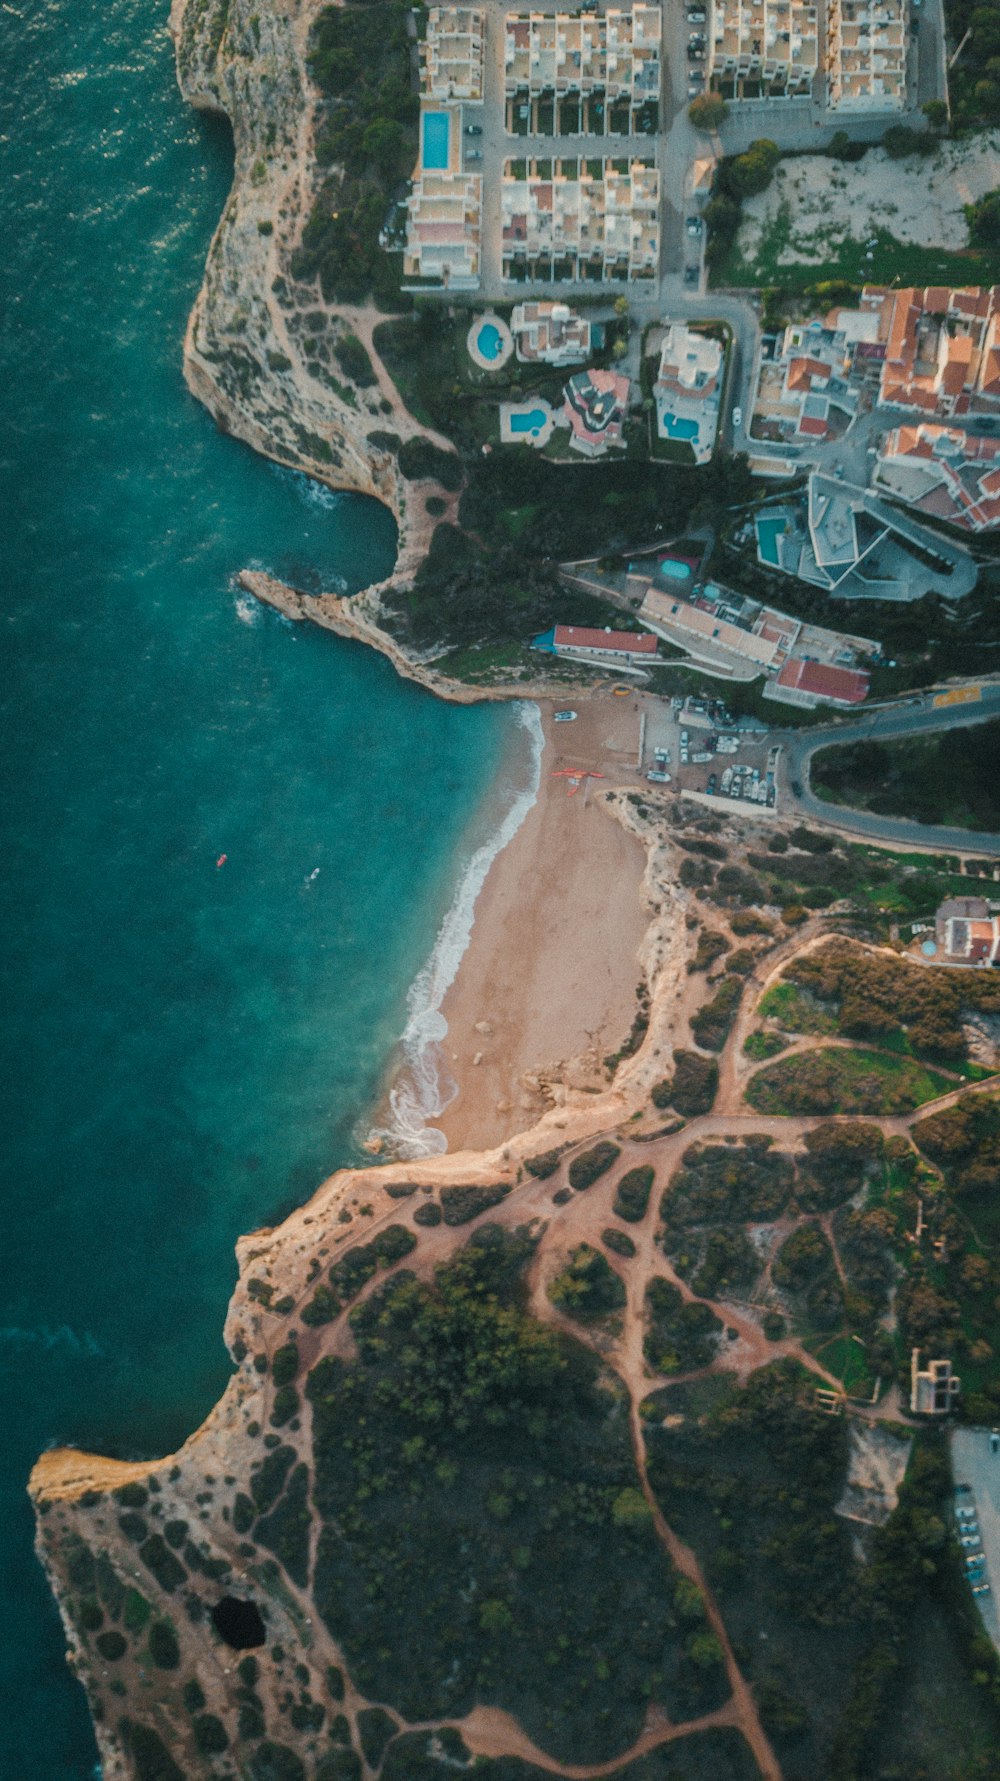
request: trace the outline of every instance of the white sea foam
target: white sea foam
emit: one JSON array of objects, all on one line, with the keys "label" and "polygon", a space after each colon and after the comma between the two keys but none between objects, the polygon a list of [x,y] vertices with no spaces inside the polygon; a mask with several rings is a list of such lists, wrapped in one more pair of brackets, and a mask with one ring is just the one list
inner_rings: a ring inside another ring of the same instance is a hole
[{"label": "white sea foam", "polygon": [[96,1338],[88,1331],[78,1332],[66,1325],[56,1327],[48,1326],[0,1326],[0,1347],[13,1349],[18,1352],[31,1348],[40,1348],[47,1351],[68,1350],[85,1357],[98,1358],[103,1352]]},{"label": "white sea foam", "polygon": [[390,1123],[372,1133],[398,1157],[413,1159],[443,1153],[448,1145],[443,1133],[427,1126],[428,1119],[438,1117],[456,1096],[457,1086],[447,1068],[441,1046],[448,1030],[441,1008],[471,938],[476,903],[492,863],[517,832],[538,797],[544,737],[539,710],[535,703],[519,702],[513,707],[517,720],[531,740],[526,784],[515,790],[511,803],[492,835],[476,849],[465,868],[427,964],[414,979],[407,997],[408,1017],[401,1041],[403,1063],[389,1097]]},{"label": "white sea foam", "polygon": [[263,615],[263,610],[259,602],[251,595],[245,592],[241,592],[234,598],[234,605],[236,616],[240,622],[252,628],[260,625]]}]

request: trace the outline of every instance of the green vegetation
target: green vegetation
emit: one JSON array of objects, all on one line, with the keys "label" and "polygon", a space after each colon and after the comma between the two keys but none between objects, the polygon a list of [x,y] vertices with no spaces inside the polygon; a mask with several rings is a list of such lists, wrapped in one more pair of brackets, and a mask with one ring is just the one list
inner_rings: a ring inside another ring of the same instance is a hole
[{"label": "green vegetation", "polygon": [[1000,123],[1000,21],[996,8],[979,0],[947,0],[944,9],[949,44],[957,49],[961,44],[963,52],[949,68],[948,84],[954,122],[958,126]]},{"label": "green vegetation", "polygon": [[795,1004],[801,1015],[816,1004],[833,1015],[833,1030],[848,1038],[868,1038],[895,1052],[923,1054],[959,1066],[966,1057],[967,1045],[961,1024],[963,1013],[1000,1013],[1000,981],[990,973],[932,971],[916,963],[872,954],[838,937],[787,966],[784,979],[795,988],[786,993],[786,983],[776,987],[761,1004],[762,1012],[772,997],[801,990],[809,1001]]},{"label": "green vegetation", "polygon": [[786,1042],[779,1034],[761,1029],[755,1029],[744,1039],[743,1052],[754,1061],[763,1061],[777,1055],[786,1048]]},{"label": "green vegetation", "polygon": [[[743,460],[719,459],[708,478],[703,470],[636,462],[603,464],[597,479],[590,465],[557,464],[528,451],[494,451],[484,458],[477,447],[471,456],[466,449],[466,484],[458,511],[465,534],[446,524],[439,525],[411,590],[395,590],[391,622],[400,635],[416,645],[526,644],[534,634],[567,617],[567,591],[558,577],[558,561],[626,550],[636,538],[683,531],[687,526],[716,523],[731,505],[750,496],[750,482]],[[603,599],[574,589],[570,599],[574,623],[622,626],[622,612]]]},{"label": "green vegetation", "polygon": [[620,1155],[620,1147],[609,1140],[602,1140],[590,1149],[581,1153],[569,1164],[568,1177],[571,1187],[577,1191],[583,1191],[587,1189],[608,1170]]},{"label": "green vegetation", "polygon": [[410,174],[416,159],[416,123],[420,104],[410,89],[409,50],[404,11],[387,0],[370,0],[364,5],[326,7],[314,23],[309,70],[322,96],[315,151],[320,166],[329,169],[292,260],[292,277],[307,283],[317,279],[326,301],[358,301],[372,289],[379,298],[397,295],[397,273],[392,261],[378,246],[378,234],[395,187]]},{"label": "green vegetation", "polygon": [[169,1620],[156,1620],[151,1623],[149,1630],[149,1653],[153,1664],[162,1669],[177,1669],[180,1659],[179,1646],[174,1628]]},{"label": "green vegetation", "polygon": [[766,1222],[781,1216],[791,1198],[796,1174],[791,1158],[773,1149],[767,1137],[750,1137],[738,1145],[697,1144],[690,1147],[661,1200],[660,1215],[665,1227],[665,1240],[670,1254],[679,1234],[694,1226]]},{"label": "green vegetation", "polygon": [[738,974],[723,978],[712,999],[701,1007],[691,1018],[690,1023],[695,1040],[703,1049],[715,1052],[721,1051],[736,1016],[743,990],[743,984]]},{"label": "green vegetation", "polygon": [[183,1565],[169,1548],[161,1535],[154,1532],[139,1546],[139,1556],[165,1592],[172,1593],[185,1579],[187,1574]]},{"label": "green vegetation", "polygon": [[501,1201],[510,1191],[509,1184],[498,1183],[494,1185],[446,1186],[441,1189],[440,1198],[444,1222],[450,1226],[458,1226],[468,1222]]},{"label": "green vegetation", "polygon": [[790,1116],[831,1112],[884,1114],[905,1113],[949,1091],[954,1081],[908,1058],[859,1049],[838,1048],[816,1050],[784,1058],[755,1073],[746,1089],[746,1101],[760,1113]]},{"label": "green vegetation", "polygon": [[561,1148],[556,1148],[529,1158],[525,1158],[524,1166],[531,1175],[538,1179],[547,1179],[557,1171],[563,1152]]},{"label": "green vegetation", "polygon": [[601,1240],[611,1251],[625,1259],[633,1258],[637,1254],[635,1242],[627,1233],[622,1231],[617,1227],[606,1227],[602,1232]]},{"label": "green vegetation", "polygon": [[709,1112],[714,1102],[718,1084],[718,1065],[715,1058],[706,1058],[696,1053],[680,1049],[674,1052],[674,1075],[653,1087],[652,1098],[655,1106],[660,1109],[672,1106],[685,1118],[694,1118]]},{"label": "green vegetation", "polygon": [[552,1303],[568,1315],[585,1324],[604,1317],[626,1304],[626,1292],[619,1275],[612,1269],[603,1255],[584,1242],[573,1251],[566,1266],[549,1286],[548,1295]]},{"label": "green vegetation", "polygon": [[811,761],[811,783],[817,794],[833,802],[926,823],[993,831],[1000,825],[1000,795],[990,766],[1000,752],[1000,720],[969,728],[947,729],[936,735],[893,743],[869,741],[822,749]]},{"label": "green vegetation", "polygon": [[724,1697],[724,1678],[699,1668],[684,1652],[681,1621],[673,1601],[676,1579],[648,1522],[622,1521],[621,1493],[637,1488],[623,1401],[598,1385],[598,1362],[585,1348],[533,1322],[521,1308],[521,1274],[533,1246],[527,1235],[486,1226],[437,1272],[431,1285],[397,1274],[350,1314],[359,1352],[356,1361],[326,1358],[311,1371],[308,1389],[314,1413],[315,1505],[323,1521],[313,1590],[318,1609],[340,1643],[359,1688],[409,1718],[460,1716],[477,1700],[504,1706],[558,1760],[606,1760],[634,1740],[651,1699],[663,1701],[672,1717],[683,1718]]},{"label": "green vegetation", "polygon": [[688,108],[688,115],[695,128],[708,132],[717,130],[725,118],[728,109],[724,100],[716,94],[704,93],[695,98]]},{"label": "green vegetation", "polygon": [[344,374],[360,388],[369,388],[376,385],[377,379],[367,350],[362,342],[353,334],[343,335],[334,345],[333,352]]},{"label": "green vegetation", "polygon": [[649,1165],[640,1165],[629,1170],[621,1176],[616,1186],[613,1210],[620,1218],[630,1223],[640,1223],[645,1216],[654,1179],[654,1168]]},{"label": "green vegetation", "polygon": [[396,1224],[386,1227],[370,1244],[357,1246],[350,1250],[331,1266],[328,1273],[329,1285],[320,1285],[301,1313],[302,1321],[311,1326],[332,1321],[374,1276],[380,1267],[390,1267],[415,1248],[416,1238],[405,1226]]},{"label": "green vegetation", "polygon": [[461,485],[462,477],[461,461],[455,454],[443,450],[425,438],[418,436],[409,439],[399,448],[397,459],[401,474],[409,480],[435,480],[448,490],[455,490]]},{"label": "green vegetation", "polygon": [[292,1581],[304,1589],[308,1580],[309,1535],[310,1523],[309,1494],[309,1472],[305,1464],[298,1464],[292,1473],[284,1493],[274,1508],[266,1515],[257,1520],[253,1533],[254,1540],[275,1554]]},{"label": "green vegetation", "polygon": [[646,1301],[648,1321],[643,1350],[646,1359],[657,1372],[666,1375],[690,1371],[707,1366],[715,1356],[717,1337],[723,1326],[709,1305],[697,1300],[687,1301],[678,1287],[660,1277],[654,1277],[647,1286]]},{"label": "green vegetation", "polygon": [[702,929],[699,935],[695,957],[688,967],[690,971],[707,970],[721,956],[730,950],[730,946],[724,935],[714,930]]}]

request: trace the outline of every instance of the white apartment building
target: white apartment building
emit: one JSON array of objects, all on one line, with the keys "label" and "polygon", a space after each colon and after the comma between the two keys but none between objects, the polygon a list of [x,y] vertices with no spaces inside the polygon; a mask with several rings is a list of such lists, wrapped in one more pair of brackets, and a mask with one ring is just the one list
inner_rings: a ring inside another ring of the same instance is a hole
[{"label": "white apartment building", "polygon": [[428,12],[426,40],[420,45],[421,65],[421,91],[424,96],[441,101],[450,100],[478,101],[482,99],[484,27],[484,14],[481,10],[464,7],[431,7]]}]

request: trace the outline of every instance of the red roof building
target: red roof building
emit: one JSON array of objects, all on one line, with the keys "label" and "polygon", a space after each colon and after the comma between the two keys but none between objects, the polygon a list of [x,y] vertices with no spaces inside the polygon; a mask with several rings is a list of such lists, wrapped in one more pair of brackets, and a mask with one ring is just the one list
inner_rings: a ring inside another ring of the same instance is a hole
[{"label": "red roof building", "polygon": [[777,677],[777,685],[826,701],[838,704],[853,705],[863,702],[869,691],[870,677],[862,671],[791,657],[783,666]]},{"label": "red roof building", "polygon": [[564,625],[556,625],[553,636],[553,646],[557,654],[585,653],[619,657],[649,659],[657,654],[658,638],[650,633],[634,633]]}]

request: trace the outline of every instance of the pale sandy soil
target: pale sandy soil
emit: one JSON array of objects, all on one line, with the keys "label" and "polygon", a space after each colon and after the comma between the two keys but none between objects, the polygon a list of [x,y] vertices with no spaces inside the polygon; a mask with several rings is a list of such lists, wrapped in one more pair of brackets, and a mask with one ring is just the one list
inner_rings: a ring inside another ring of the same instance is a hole
[{"label": "pale sandy soil", "polygon": [[638,955],[650,918],[640,896],[646,856],[641,843],[604,809],[601,780],[582,781],[573,796],[560,769],[589,766],[613,785],[623,764],[635,762],[639,720],[634,701],[608,695],[578,702],[575,724],[553,724],[551,706],[542,706],[546,741],[539,798],[512,842],[495,860],[477,904],[471,943],[442,1009],[449,1028],[443,1051],[460,1088],[458,1096],[438,1122],[452,1151],[493,1146],[534,1121],[545,1102],[534,1077],[580,1056],[583,1060],[567,1077],[575,1087],[604,1086],[603,1056],[617,1050],[631,1029],[641,971]]},{"label": "pale sandy soil", "polygon": [[762,239],[787,208],[792,235],[778,255],[779,264],[807,264],[829,256],[830,249],[848,238],[861,243],[878,229],[887,230],[900,242],[960,251],[968,246],[968,231],[963,206],[1000,187],[1000,132],[987,132],[963,142],[946,142],[931,156],[892,160],[881,149],[871,149],[858,164],[845,165],[820,155],[794,158],[781,163],[767,192],[746,200],[738,240],[740,256],[748,263],[755,261]]}]

